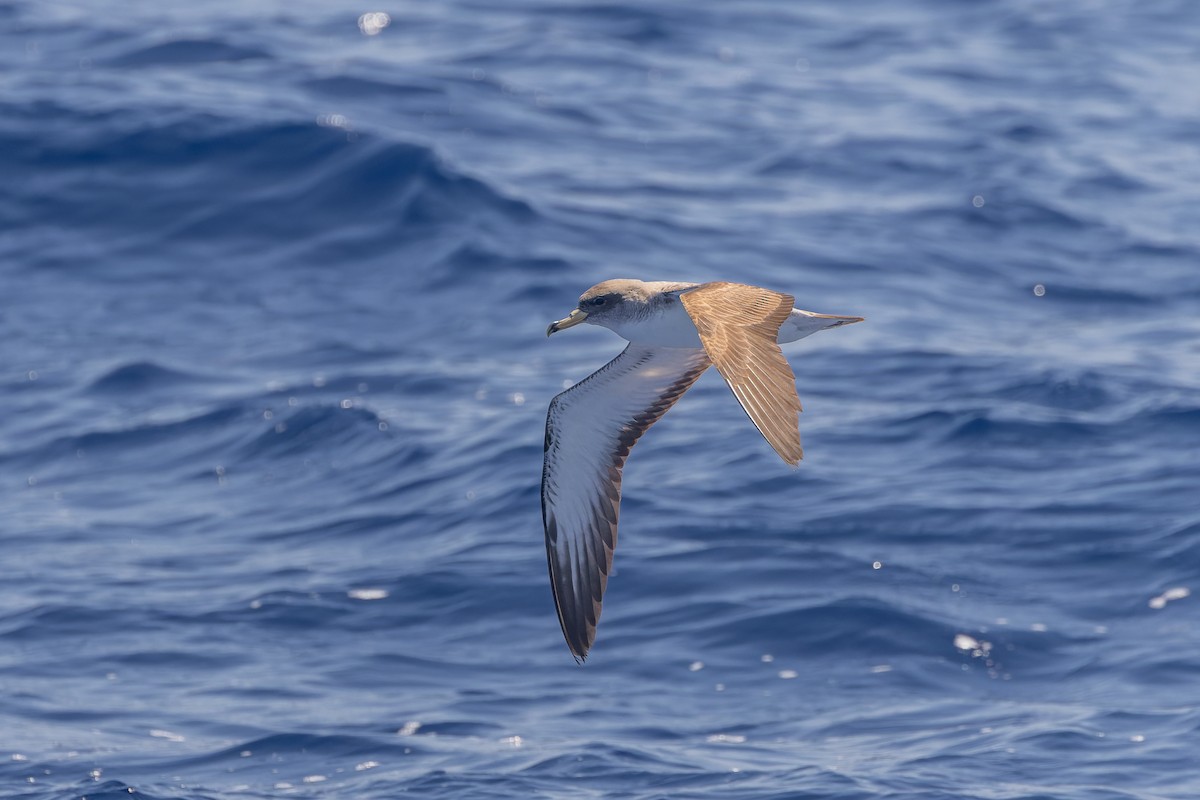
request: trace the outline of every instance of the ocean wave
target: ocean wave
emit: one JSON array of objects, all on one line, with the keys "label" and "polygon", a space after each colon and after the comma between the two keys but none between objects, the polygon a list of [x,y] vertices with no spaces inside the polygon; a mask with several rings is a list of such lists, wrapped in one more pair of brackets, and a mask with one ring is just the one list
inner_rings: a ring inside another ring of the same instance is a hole
[{"label": "ocean wave", "polygon": [[75,462],[96,456],[146,464],[147,451],[159,451],[167,461],[186,439],[194,445],[193,453],[220,447],[220,434],[236,434],[236,421],[245,417],[246,411],[241,405],[233,404],[196,414],[184,414],[181,418],[169,421],[146,420],[131,425],[127,424],[104,430],[90,430],[54,439],[5,454],[0,454],[0,460],[19,459],[27,463]]},{"label": "ocean wave", "polygon": [[1116,402],[1118,398],[1114,393],[1107,378],[1096,371],[1087,371],[1076,374],[1066,375],[1053,372],[1043,373],[1026,380],[1006,384],[993,391],[995,396],[1057,409],[1080,411],[1097,410]]},{"label": "ocean wave", "polygon": [[240,770],[255,771],[281,759],[311,754],[320,759],[353,759],[402,755],[420,745],[410,739],[388,742],[381,737],[359,736],[340,734],[317,734],[301,732],[279,732],[243,740],[224,748],[194,757],[174,761],[173,766],[178,769],[195,766],[228,763],[234,765]]},{"label": "ocean wave", "polygon": [[681,20],[678,14],[663,8],[655,9],[622,2],[601,3],[563,4],[551,2],[539,7],[538,14],[553,18],[568,17],[592,29],[598,29],[601,35],[641,45],[661,44],[674,38],[676,27]]},{"label": "ocean wave", "polygon": [[719,624],[709,624],[696,633],[708,646],[725,647],[736,641],[745,641],[746,637],[763,642],[762,647],[780,655],[802,655],[808,653],[820,653],[823,657],[834,655],[869,655],[881,658],[946,650],[955,633],[951,625],[931,619],[920,613],[899,608],[867,598],[848,598],[789,610],[739,614]]},{"label": "ocean wave", "polygon": [[957,414],[952,428],[946,433],[946,439],[977,445],[983,443],[1007,446],[1036,444],[1051,436],[1057,442],[1063,445],[1097,439],[1105,432],[1105,426],[1072,420],[1035,421],[1029,420],[997,417],[988,412]]},{"label": "ocean wave", "polygon": [[118,780],[99,780],[78,784],[64,793],[55,792],[47,794],[39,791],[24,800],[65,800],[69,798],[81,800],[128,800],[131,796],[148,800],[216,800],[217,794],[203,791],[197,792],[191,790],[181,793],[177,793],[165,788],[159,788],[157,780],[154,790],[148,791]]},{"label": "ocean wave", "polygon": [[[215,244],[237,242],[239,248],[257,241],[309,241],[309,248],[330,244],[377,252],[423,239],[422,228],[489,226],[497,230],[530,224],[538,216],[529,205],[454,167],[427,145],[385,139],[376,134],[311,123],[287,122],[250,124],[208,115],[141,123],[111,115],[110,123],[83,139],[43,131],[70,130],[86,122],[77,111],[46,108],[36,130],[0,136],[5,145],[30,156],[26,166],[40,168],[44,177],[59,175],[54,214],[60,224],[105,231],[126,230],[139,239]],[[94,186],[71,169],[86,164],[107,176],[103,194],[96,194]],[[194,174],[186,187],[170,176],[182,171]],[[297,230],[294,220],[309,221]]]},{"label": "ocean wave", "polygon": [[305,453],[320,450],[335,452],[382,441],[385,449],[391,447],[386,442],[396,435],[378,415],[364,408],[316,405],[300,408],[290,414],[272,415],[273,425],[264,425],[261,433],[243,447],[244,457],[253,459],[280,460],[294,458]]},{"label": "ocean wave", "polygon": [[270,53],[262,48],[231,44],[219,39],[177,39],[131,50],[108,59],[106,63],[112,66],[132,68],[186,66],[201,64],[236,62],[271,59]]},{"label": "ocean wave", "polygon": [[119,395],[134,394],[142,394],[148,392],[180,390],[182,386],[201,381],[202,377],[187,372],[166,367],[147,361],[124,364],[113,368],[108,372],[92,381],[86,390],[93,393]]},{"label": "ocean wave", "polygon": [[358,98],[374,101],[393,101],[416,97],[443,97],[446,93],[442,88],[407,82],[392,82],[376,78],[352,75],[331,75],[307,80],[304,85],[309,89],[337,99]]}]

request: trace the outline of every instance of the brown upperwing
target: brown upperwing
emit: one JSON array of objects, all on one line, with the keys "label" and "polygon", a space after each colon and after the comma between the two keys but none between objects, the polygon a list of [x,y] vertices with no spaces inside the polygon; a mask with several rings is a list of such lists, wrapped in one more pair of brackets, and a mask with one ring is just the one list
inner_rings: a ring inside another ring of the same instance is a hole
[{"label": "brown upperwing", "polygon": [[802,406],[796,392],[794,375],[777,342],[779,329],[791,312],[795,301],[792,296],[752,286],[725,282],[712,282],[682,293],[679,298],[695,325],[707,353],[760,433],[787,463],[795,466],[803,456],[797,419]]}]

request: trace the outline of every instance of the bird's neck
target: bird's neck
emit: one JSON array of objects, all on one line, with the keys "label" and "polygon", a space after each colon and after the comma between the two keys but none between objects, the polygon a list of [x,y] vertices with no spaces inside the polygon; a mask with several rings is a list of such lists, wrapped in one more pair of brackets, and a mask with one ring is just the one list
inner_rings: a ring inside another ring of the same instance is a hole
[{"label": "bird's neck", "polygon": [[[677,296],[663,296],[650,302],[647,314],[607,326],[628,341],[650,346],[681,348],[703,348],[697,330]],[[673,291],[677,288],[689,288],[690,284],[676,284],[662,283],[663,291]]]}]

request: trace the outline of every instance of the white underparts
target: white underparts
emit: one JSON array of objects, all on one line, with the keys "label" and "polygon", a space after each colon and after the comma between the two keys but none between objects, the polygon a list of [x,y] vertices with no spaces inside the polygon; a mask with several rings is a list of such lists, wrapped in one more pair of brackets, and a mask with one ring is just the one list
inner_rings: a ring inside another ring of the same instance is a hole
[{"label": "white underparts", "polygon": [[703,347],[696,328],[680,301],[676,301],[661,306],[661,310],[657,313],[634,320],[615,321],[605,325],[628,341],[655,347],[687,348],[698,349]]}]

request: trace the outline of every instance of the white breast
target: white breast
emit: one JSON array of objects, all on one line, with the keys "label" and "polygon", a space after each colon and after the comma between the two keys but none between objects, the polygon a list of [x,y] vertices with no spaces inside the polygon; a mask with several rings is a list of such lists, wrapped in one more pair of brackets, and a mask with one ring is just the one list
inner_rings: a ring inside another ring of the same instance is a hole
[{"label": "white breast", "polygon": [[694,324],[681,303],[676,301],[662,307],[660,313],[632,322],[617,322],[607,326],[628,341],[653,346],[680,348],[701,348],[702,344]]}]

